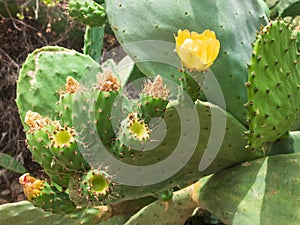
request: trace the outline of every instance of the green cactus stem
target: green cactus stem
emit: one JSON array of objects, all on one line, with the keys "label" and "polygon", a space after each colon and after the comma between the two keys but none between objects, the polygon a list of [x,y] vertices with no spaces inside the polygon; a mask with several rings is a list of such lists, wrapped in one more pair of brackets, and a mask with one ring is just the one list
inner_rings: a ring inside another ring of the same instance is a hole
[{"label": "green cactus stem", "polygon": [[25,121],[30,128],[26,135],[29,148],[33,155],[35,160],[41,165],[42,165],[45,171],[54,182],[65,187],[68,185],[70,175],[90,168],[78,149],[76,141],[76,135],[74,129],[67,126],[62,127],[59,121],[51,121],[48,117],[43,117],[37,113],[29,111],[27,112]]},{"label": "green cactus stem", "polygon": [[63,126],[65,125],[72,126],[73,122],[73,109],[72,111],[74,99],[74,94],[78,91],[79,87],[80,89],[79,82],[71,76],[68,76],[66,79],[65,90],[61,91],[59,100],[57,103],[59,110],[59,118],[60,122]]},{"label": "green cactus stem", "polygon": [[124,120],[122,121],[120,130],[117,139],[119,146],[117,145],[114,146],[114,150],[120,151],[121,150],[117,148],[122,148],[121,154],[123,158],[125,153],[127,156],[128,154],[133,157],[135,156],[131,154],[135,154],[130,150],[143,150],[150,138],[150,133],[148,125],[142,120],[138,118],[138,114],[136,113],[129,113],[128,117]]},{"label": "green cactus stem", "polygon": [[102,26],[106,21],[107,20],[106,15],[105,8],[96,2],[92,0],[70,0],[68,4],[69,15],[73,17],[76,20],[86,25],[93,27],[97,26],[98,27]]},{"label": "green cactus stem", "polygon": [[[110,156],[115,164],[107,164],[102,160],[106,156],[106,161],[110,161],[106,154],[103,156],[102,150],[97,147],[93,148],[86,147],[89,151],[85,152],[92,157],[91,166],[99,168],[108,175],[106,179],[113,184],[111,188],[111,198],[104,198],[98,202],[93,202],[93,204],[113,204],[128,200],[139,198],[171,189],[183,183],[189,183],[209,174],[216,173],[226,168],[257,157],[257,156],[244,148],[247,142],[243,135],[246,128],[233,117],[218,107],[208,103],[200,102],[196,102],[194,115],[191,110],[173,103],[175,105],[169,105],[166,111],[164,121],[168,128],[168,132],[156,146],[152,149],[145,151],[131,149],[130,151],[124,149],[124,153],[121,155]],[[212,149],[208,150],[207,147],[210,140],[217,141],[210,138],[211,132],[221,132],[219,129],[212,131],[211,125],[217,115],[218,121],[218,127],[221,118],[227,118],[226,126],[224,129],[225,135],[217,155],[206,168],[199,171],[200,161],[209,160],[205,154],[209,154],[210,159]],[[79,178],[71,177],[70,181],[69,190],[70,197],[76,204],[85,205],[90,203],[82,196],[78,195]],[[142,138],[149,135],[146,128],[136,120],[137,124],[135,129],[141,138],[138,143],[144,142]],[[155,173],[157,178],[163,180],[146,185],[148,176],[144,168],[152,168],[150,173]],[[173,166],[176,165],[176,174],[171,175],[167,165]],[[180,144],[176,140],[187,138],[181,148],[175,148]],[[193,120],[198,118],[201,125],[199,133],[197,135],[198,124]],[[141,183],[142,186],[126,184],[127,181]],[[132,141],[129,137],[129,132],[125,131],[128,136],[121,141]],[[186,115],[188,118],[180,117],[177,111],[184,110],[181,115]],[[125,177],[121,184],[115,180],[120,177]],[[151,131],[150,140],[146,143],[151,143],[152,137],[155,131]],[[184,163],[184,161],[189,153],[191,158]],[[141,168],[141,172],[133,170],[138,166]],[[169,156],[173,156],[178,154],[175,159],[170,160]],[[120,166],[115,163],[116,158],[120,162]],[[123,129],[127,130],[131,128],[125,125]],[[127,178],[129,172],[132,176]],[[116,146],[116,152],[120,149]],[[123,169],[124,164],[128,165]],[[127,125],[131,123],[125,121]],[[123,136],[121,131],[119,136]],[[115,149],[111,149],[112,153]],[[165,165],[165,167],[159,167]]]},{"label": "green cactus stem", "polygon": [[125,224],[126,225],[145,224],[149,221],[153,221],[153,218],[155,218],[155,224],[160,225],[172,225],[176,224],[180,225],[186,222],[187,218],[191,216],[196,207],[200,207],[201,203],[198,198],[201,189],[206,182],[209,177],[205,177],[191,185],[175,192],[167,202],[162,201],[158,200],[146,206],[139,211],[128,220]]},{"label": "green cactus stem", "polygon": [[84,37],[84,46],[83,50],[84,54],[91,56],[91,58],[95,60],[95,62],[96,62],[100,63],[102,55],[103,40],[104,38],[105,24],[101,25],[103,26],[93,26],[95,27],[86,26],[86,29]]},{"label": "green cactus stem", "polygon": [[43,225],[73,225],[77,224],[88,225],[101,225],[124,224],[128,219],[131,215],[117,215],[113,216],[109,219],[105,218],[106,215],[102,208],[83,208],[74,210],[67,214],[58,214],[49,212],[35,206],[31,203],[27,201],[18,202],[5,204],[0,205],[0,224],[12,224],[33,225],[37,225],[41,224],[41,220]]},{"label": "green cactus stem", "polygon": [[51,146],[51,142],[48,135],[49,131],[56,127],[56,123],[52,121],[47,117],[43,117],[39,114],[31,111],[28,111],[25,117],[25,123],[29,126],[29,130],[26,134],[28,148],[33,155],[33,159],[41,165],[46,173],[47,173],[54,182],[64,187],[67,187],[69,180],[69,176],[65,172],[64,166],[56,163],[55,162],[53,153],[49,149],[50,144]]},{"label": "green cactus stem", "polygon": [[81,154],[80,150],[78,149],[76,137],[77,135],[74,129],[67,126],[64,127],[58,126],[49,133],[49,138],[51,142],[49,149],[54,155],[55,163],[57,163],[64,167],[66,173],[70,174],[71,173],[77,173],[81,171],[89,168],[88,164],[85,160]]}]

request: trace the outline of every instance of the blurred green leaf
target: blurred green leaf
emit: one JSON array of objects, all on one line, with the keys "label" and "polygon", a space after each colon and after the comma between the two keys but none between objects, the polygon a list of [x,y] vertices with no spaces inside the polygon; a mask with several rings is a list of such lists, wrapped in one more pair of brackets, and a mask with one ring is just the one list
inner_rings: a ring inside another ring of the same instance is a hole
[{"label": "blurred green leaf", "polygon": [[0,153],[0,167],[3,167],[9,170],[19,173],[26,173],[27,171],[21,163],[19,162],[13,157],[9,155],[4,153]]}]

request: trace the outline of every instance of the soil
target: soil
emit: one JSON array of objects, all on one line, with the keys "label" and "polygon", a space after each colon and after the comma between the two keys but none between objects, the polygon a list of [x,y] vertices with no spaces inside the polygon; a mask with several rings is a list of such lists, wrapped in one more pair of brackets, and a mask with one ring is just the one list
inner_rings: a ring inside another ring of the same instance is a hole
[{"label": "soil", "polygon": [[[29,53],[35,49],[43,46],[47,42],[42,38],[40,37],[36,28],[22,21],[4,18],[2,18],[0,22],[0,30],[2,31],[0,35],[0,80],[1,78],[0,88],[0,151],[15,157],[18,161],[22,163],[29,172],[35,174],[41,171],[41,167],[36,163],[32,161],[31,154],[27,149],[25,143],[25,137],[15,102],[16,82],[18,78],[18,73],[22,64]],[[18,178],[20,174],[4,169],[0,169],[0,204],[24,200],[25,198],[21,187],[18,183]]]}]

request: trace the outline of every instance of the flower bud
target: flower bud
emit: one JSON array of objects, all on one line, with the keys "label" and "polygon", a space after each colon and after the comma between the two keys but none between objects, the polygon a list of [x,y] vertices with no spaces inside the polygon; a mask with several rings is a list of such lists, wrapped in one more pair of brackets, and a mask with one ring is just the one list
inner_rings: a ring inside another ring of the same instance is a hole
[{"label": "flower bud", "polygon": [[23,189],[26,196],[27,196],[28,200],[30,200],[37,197],[40,193],[43,188],[44,184],[45,181],[40,180],[33,177],[28,174],[30,173],[25,173],[27,174],[23,174],[19,179],[19,183],[23,185]]},{"label": "flower bud", "polygon": [[214,32],[206,29],[203,33],[199,34],[196,32],[191,32],[187,30],[179,30],[177,38],[175,35],[176,43],[176,51],[181,60],[183,66],[193,71],[202,71],[208,69],[213,63],[217,57],[219,53],[220,48],[220,44],[219,40],[217,40]]}]

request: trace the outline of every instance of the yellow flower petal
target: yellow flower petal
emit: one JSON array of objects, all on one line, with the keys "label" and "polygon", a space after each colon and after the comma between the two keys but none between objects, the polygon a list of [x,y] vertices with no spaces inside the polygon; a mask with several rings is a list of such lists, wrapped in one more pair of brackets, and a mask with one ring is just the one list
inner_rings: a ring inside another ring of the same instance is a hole
[{"label": "yellow flower petal", "polygon": [[187,30],[179,30],[178,33],[178,37],[175,36],[176,41],[176,45],[180,46],[181,45],[183,44],[186,39],[191,38],[191,35],[189,31]]},{"label": "yellow flower petal", "polygon": [[215,33],[214,32],[209,30],[206,30],[202,33],[205,37],[209,38],[216,39]]},{"label": "yellow flower petal", "polygon": [[179,30],[177,38],[175,35],[176,45],[176,51],[181,60],[183,66],[193,71],[202,71],[208,69],[213,63],[217,57],[219,53],[220,47],[220,42],[216,39],[216,35],[213,31],[207,30],[200,34],[196,32],[190,32],[187,30]]}]

